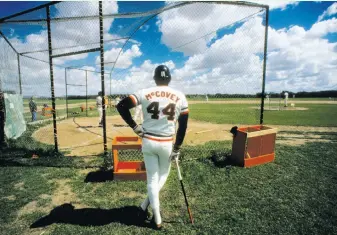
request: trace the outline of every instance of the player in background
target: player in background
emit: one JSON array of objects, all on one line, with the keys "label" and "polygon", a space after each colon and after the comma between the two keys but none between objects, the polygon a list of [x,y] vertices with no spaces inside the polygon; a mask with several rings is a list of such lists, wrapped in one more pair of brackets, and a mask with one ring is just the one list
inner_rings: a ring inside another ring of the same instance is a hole
[{"label": "player in background", "polygon": [[36,121],[37,119],[37,105],[35,101],[34,102],[34,97],[32,96],[29,103],[29,107],[32,117],[32,122]]},{"label": "player in background", "polygon": [[207,93],[205,96],[206,100],[207,103],[209,101]]},{"label": "player in background", "polygon": [[[120,114],[125,121],[134,131],[137,135],[143,138],[142,147],[147,174],[147,182],[148,196],[143,202],[140,207],[141,215],[145,219],[147,215],[147,209],[150,203],[153,210],[154,217],[152,222],[155,229],[161,229],[162,218],[160,212],[159,192],[164,185],[170,172],[171,161],[178,160],[180,153],[180,148],[183,142],[187,128],[188,118],[188,106],[186,98],[184,94],[167,86],[172,78],[168,67],[164,65],[160,65],[155,70],[154,75],[154,79],[157,86],[141,90],[130,96],[125,98],[118,104],[117,108]],[[143,116],[144,120],[142,126],[137,125],[133,119],[129,110],[138,105],[142,105]],[[175,133],[177,120],[179,124],[175,142],[173,145],[173,138]]]},{"label": "player in background", "polygon": [[118,95],[115,100],[115,105],[117,106],[120,101],[120,97]]},{"label": "player in background", "polygon": [[103,127],[103,113],[102,98],[102,92],[100,92],[102,91],[98,92],[98,96],[96,98],[96,104],[99,115],[99,127]]},{"label": "player in background", "polygon": [[285,92],[284,95],[284,107],[285,107],[289,106],[287,105],[288,101],[288,96],[289,96],[288,92]]}]

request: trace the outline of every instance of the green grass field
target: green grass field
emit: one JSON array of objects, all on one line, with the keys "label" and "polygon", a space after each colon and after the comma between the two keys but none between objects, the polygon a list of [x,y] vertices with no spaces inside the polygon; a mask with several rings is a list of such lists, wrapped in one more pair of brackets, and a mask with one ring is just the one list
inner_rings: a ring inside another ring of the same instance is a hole
[{"label": "green grass field", "polygon": [[[264,124],[306,126],[337,126],[335,119],[337,115],[337,105],[331,104],[298,104],[297,107],[307,108],[308,110],[267,111],[264,112]],[[260,111],[253,108],[255,104],[215,104],[202,103],[198,104],[190,104],[190,117],[194,119],[208,122],[228,124],[254,124],[259,123]],[[71,117],[76,116],[83,117],[87,115],[86,112],[81,112],[79,108],[81,104],[85,104],[85,100],[69,100],[69,104],[78,104],[78,107],[69,107],[68,116]],[[66,111],[65,106],[59,106],[57,109],[57,116],[66,116]],[[95,110],[88,110],[88,117],[94,117],[98,116],[98,112]],[[108,116],[118,114],[113,108],[108,108],[107,111]],[[307,101],[321,101],[325,98],[308,98],[300,100]],[[225,99],[226,101],[233,100],[237,101],[254,100],[256,99],[241,99]],[[58,100],[56,105],[65,105],[65,100]],[[30,113],[25,113],[26,120],[29,121],[31,117]],[[38,114],[38,120],[46,118]],[[278,107],[278,104],[271,104],[271,107]],[[95,100],[88,100],[88,102],[95,102]],[[268,104],[265,105],[268,109]],[[257,98],[256,101],[260,101]]]},{"label": "green grass field", "polygon": [[[276,160],[271,163],[247,169],[228,165],[221,158],[215,163],[210,159],[211,155],[210,149],[227,153],[231,152],[231,141],[209,142],[201,146],[185,146],[182,151],[181,167],[188,198],[195,221],[193,227],[189,222],[175,167],[173,167],[167,183],[161,193],[161,203],[164,231],[158,233],[139,221],[135,216],[136,208],[146,195],[146,182],[118,182],[111,180],[111,172],[101,172],[100,167],[104,165],[103,157],[65,157],[53,154],[53,146],[43,144],[35,141],[31,136],[34,131],[50,122],[29,126],[23,136],[14,141],[10,141],[11,149],[1,151],[0,164],[0,207],[0,234],[63,234],[198,234],[337,234],[337,144],[337,132],[323,132],[283,131],[279,134],[300,135],[312,141],[298,146],[276,144]],[[336,127],[337,106],[333,104],[298,104],[309,109],[304,111],[265,111],[265,124]],[[190,117],[197,120],[217,123],[234,124],[256,124],[259,120],[259,111],[251,108],[252,104],[190,104]],[[95,117],[99,114],[95,111],[88,111],[88,116]],[[324,142],[312,138],[311,134],[318,134]],[[65,109],[58,109],[57,116],[65,115]],[[40,159],[30,159],[33,153],[40,155]],[[70,113],[79,111],[79,107],[70,108]],[[107,115],[114,115],[117,113],[113,110]],[[277,137],[281,140],[288,137]]]},{"label": "green grass field", "polygon": [[[228,168],[215,166],[207,154],[195,155],[197,148],[185,149],[184,160],[181,165],[186,189],[195,222],[194,226],[190,226],[175,168],[173,168],[166,185],[161,194],[161,204],[165,230],[160,233],[171,234],[336,234],[337,230],[337,168],[335,164],[337,147],[335,143],[312,143],[297,147],[277,145],[276,162],[248,169],[236,167]],[[0,204],[1,208],[0,227],[3,234],[156,234],[161,234],[149,228],[140,226],[133,213],[147,191],[145,182],[88,182],[97,168],[81,169],[82,159],[74,161],[68,158],[55,158],[48,161],[50,167],[43,166],[44,160],[18,159],[11,161],[1,160],[1,195]],[[230,142],[217,142],[218,147],[230,149]]]},{"label": "green grass field", "polygon": [[[303,110],[269,111],[264,111],[264,124],[285,125],[319,126],[337,126],[336,116],[337,118],[337,105],[323,104],[299,104],[300,107],[308,108],[308,110]],[[205,104],[190,104],[190,117],[194,119],[209,122],[225,124],[255,124],[259,123],[260,111],[252,108],[254,106],[250,104],[211,104],[213,105]]]}]

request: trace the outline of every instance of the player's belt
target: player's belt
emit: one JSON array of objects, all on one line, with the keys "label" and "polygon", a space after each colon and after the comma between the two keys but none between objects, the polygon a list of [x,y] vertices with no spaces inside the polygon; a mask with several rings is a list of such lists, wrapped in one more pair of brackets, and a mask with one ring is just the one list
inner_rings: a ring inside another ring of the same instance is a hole
[{"label": "player's belt", "polygon": [[144,134],[143,138],[144,138],[156,141],[163,142],[169,141],[173,141],[173,137],[171,136],[164,136],[154,135],[151,133],[147,133],[145,134]]},{"label": "player's belt", "polygon": [[149,132],[145,132],[145,135],[149,135],[155,137],[164,137],[168,138],[169,137],[173,137],[173,135],[162,135]]}]

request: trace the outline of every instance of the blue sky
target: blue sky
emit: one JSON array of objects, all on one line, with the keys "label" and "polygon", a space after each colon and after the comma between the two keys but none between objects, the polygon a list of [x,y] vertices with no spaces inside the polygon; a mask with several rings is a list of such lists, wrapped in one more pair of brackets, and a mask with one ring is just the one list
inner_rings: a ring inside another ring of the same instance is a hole
[{"label": "blue sky", "polygon": [[[151,80],[153,69],[157,64],[165,63],[170,67],[174,76],[173,86],[184,88],[186,93],[215,93],[220,92],[237,93],[242,92],[253,93],[260,89],[261,67],[261,54],[263,47],[263,31],[261,14],[226,28],[222,27],[246,16],[257,12],[250,9],[241,9],[235,14],[223,6],[218,5],[214,8],[210,7],[182,8],[176,11],[169,11],[151,20],[134,34],[131,41],[124,46],[112,76],[112,90],[125,92],[154,84]],[[286,90],[295,91],[336,89],[337,82],[333,74],[337,73],[337,37],[336,2],[311,2],[277,1],[260,0],[271,6],[269,25],[267,74],[266,90],[272,92]],[[1,26],[0,28],[20,51],[48,49],[44,26],[11,25]],[[85,26],[72,22],[67,25],[55,25],[54,48],[91,42],[98,42],[96,22],[88,22]],[[105,39],[125,36],[135,29],[144,18],[118,19],[105,21],[106,28]],[[142,12],[164,7],[165,2],[119,2],[107,5],[107,13]],[[55,60],[56,65],[68,66],[78,65],[84,68],[98,70],[98,52]],[[43,4],[47,2],[0,2],[0,18]],[[105,48],[106,52],[106,61],[115,61],[118,53],[121,49],[123,43],[107,43]],[[52,15],[59,16],[63,14],[78,14],[75,8],[63,7],[52,10]],[[96,92],[98,78],[93,78],[92,92]],[[45,60],[47,54],[41,53],[31,55]],[[39,18],[42,11],[29,15]],[[224,15],[232,19],[224,20],[221,11],[222,6]],[[202,36],[213,31],[215,32],[206,37]],[[129,25],[134,25],[129,30],[125,30]],[[107,66],[106,70],[110,73],[111,67]],[[63,41],[67,36],[69,41]],[[62,88],[60,79],[60,94]],[[96,9],[94,6],[88,10]],[[75,70],[73,77],[77,76]],[[106,82],[110,83],[109,77]],[[69,52],[69,50],[58,52]]]}]

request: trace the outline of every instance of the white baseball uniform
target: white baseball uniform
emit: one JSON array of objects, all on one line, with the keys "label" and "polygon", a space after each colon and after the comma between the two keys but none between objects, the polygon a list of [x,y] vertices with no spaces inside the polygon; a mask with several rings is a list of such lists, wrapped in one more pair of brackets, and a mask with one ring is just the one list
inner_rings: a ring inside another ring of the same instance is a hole
[{"label": "white baseball uniform", "polygon": [[287,108],[288,94],[289,96],[288,92],[285,92],[284,94],[285,98],[284,104]]},{"label": "white baseball uniform", "polygon": [[159,207],[159,192],[165,183],[169,174],[171,164],[169,158],[172,152],[172,143],[176,128],[176,122],[180,114],[185,114],[189,112],[186,98],[184,94],[174,89],[167,86],[158,86],[139,91],[132,95],[130,97],[136,106],[140,104],[142,105],[143,116],[144,120],[142,126],[144,130],[144,134],[142,148],[147,174],[148,198],[143,202],[142,207],[147,208],[149,201],[155,214],[155,219],[157,224],[161,224],[161,219]]}]

